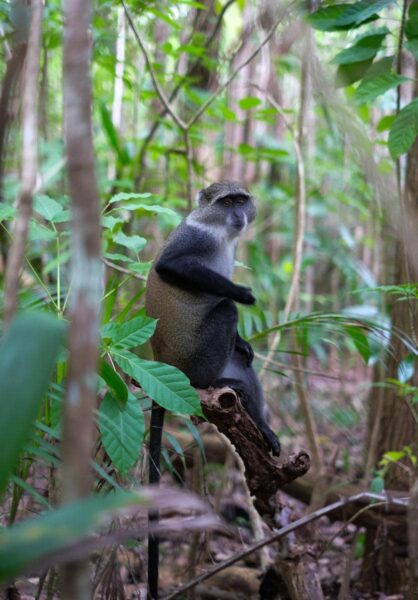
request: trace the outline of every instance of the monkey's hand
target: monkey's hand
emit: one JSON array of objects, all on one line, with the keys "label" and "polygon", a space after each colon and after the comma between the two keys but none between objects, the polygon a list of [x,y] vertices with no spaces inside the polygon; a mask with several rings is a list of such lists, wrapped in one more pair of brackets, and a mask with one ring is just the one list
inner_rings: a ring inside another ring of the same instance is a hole
[{"label": "monkey's hand", "polygon": [[245,287],[246,286],[234,285],[235,289],[233,295],[230,297],[237,302],[244,304],[251,305],[255,303],[255,297],[253,296],[251,288]]},{"label": "monkey's hand", "polygon": [[251,365],[254,357],[254,352],[250,343],[244,340],[240,337],[238,333],[236,335],[235,350],[245,355],[248,368]]}]

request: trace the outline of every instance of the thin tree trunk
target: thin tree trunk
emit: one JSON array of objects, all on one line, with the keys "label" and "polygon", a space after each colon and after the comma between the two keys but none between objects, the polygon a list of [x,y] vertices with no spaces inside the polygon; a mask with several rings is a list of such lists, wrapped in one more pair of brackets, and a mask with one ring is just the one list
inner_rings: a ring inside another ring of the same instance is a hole
[{"label": "thin tree trunk", "polygon": [[38,125],[37,110],[37,101],[38,95],[37,90],[39,71],[41,32],[43,5],[41,0],[32,0],[32,17],[29,34],[27,54],[24,69],[23,96],[22,125],[22,154],[21,189],[18,201],[18,213],[13,232],[13,240],[8,257],[5,281],[5,307],[4,316],[5,326],[9,324],[17,308],[19,279],[24,257],[28,233],[29,220],[32,212],[32,197],[36,183],[37,165],[37,129]]},{"label": "thin tree trunk", "polygon": [[[91,475],[89,463],[94,440],[93,412],[96,400],[96,374],[98,353],[99,311],[103,274],[100,257],[100,216],[98,190],[95,176],[91,118],[91,106],[90,57],[91,41],[89,33],[91,6],[87,0],[66,0],[64,4],[65,14],[64,49],[64,121],[70,193],[72,202],[72,285],[69,306],[70,327],[68,387],[64,411],[63,438],[63,501],[67,502],[87,495],[91,485]],[[88,564],[74,563],[63,568],[62,599],[67,600],[86,600],[91,597],[91,589]]]}]

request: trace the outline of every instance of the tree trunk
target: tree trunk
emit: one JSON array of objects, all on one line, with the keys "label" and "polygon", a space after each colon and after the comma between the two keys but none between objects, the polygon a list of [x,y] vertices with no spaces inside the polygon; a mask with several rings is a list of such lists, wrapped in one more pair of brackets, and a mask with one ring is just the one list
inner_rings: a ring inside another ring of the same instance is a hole
[{"label": "tree trunk", "polygon": [[[89,494],[91,483],[90,461],[94,442],[94,429],[93,412],[96,405],[97,367],[99,331],[99,312],[103,274],[100,251],[100,208],[95,173],[91,118],[91,105],[90,60],[91,40],[89,32],[91,15],[91,4],[85,0],[66,0],[64,4],[65,14],[64,47],[64,123],[70,194],[72,203],[72,243],[71,294],[69,304],[70,333],[69,338],[69,369],[63,426],[63,501],[68,502]],[[65,566],[62,573],[62,600],[87,600],[91,598],[91,585],[88,564],[77,562]]]},{"label": "tree trunk", "polygon": [[[413,594],[408,553],[407,523],[392,529],[386,527],[383,516],[381,526],[374,530],[367,530],[366,543],[362,574],[362,588],[371,592],[382,592],[387,594],[408,593]],[[397,386],[389,386],[382,388],[375,388],[372,392],[368,429],[369,449],[372,443],[375,447],[375,465],[379,463],[384,453],[390,451],[401,451],[407,446],[412,447],[416,444],[417,426],[409,405],[409,398],[401,395]],[[408,248],[409,235],[404,235],[408,222],[417,222],[418,214],[418,140],[416,140],[408,154],[403,206],[401,210],[401,224],[396,245],[396,256],[395,285],[417,281],[418,267],[417,257]],[[392,326],[416,341],[417,323],[417,300],[405,301],[394,302],[392,309]],[[403,490],[408,493],[413,483],[413,469],[410,460],[405,460],[400,464],[393,464],[386,473],[385,482],[386,488],[392,490]],[[391,352],[383,379],[398,379],[400,362],[410,353],[400,339],[393,334],[391,342]],[[415,374],[408,384],[418,386],[418,374],[415,368]],[[414,96],[418,97],[418,85],[415,84]]]}]

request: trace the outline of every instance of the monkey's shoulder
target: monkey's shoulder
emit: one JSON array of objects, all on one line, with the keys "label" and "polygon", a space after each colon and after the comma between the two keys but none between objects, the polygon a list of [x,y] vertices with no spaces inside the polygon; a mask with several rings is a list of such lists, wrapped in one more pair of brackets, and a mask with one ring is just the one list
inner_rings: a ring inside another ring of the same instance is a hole
[{"label": "monkey's shoulder", "polygon": [[218,242],[216,238],[211,232],[210,227],[201,227],[189,222],[186,218],[170,235],[167,239],[156,261],[162,258],[167,259],[174,258],[178,256],[207,256],[213,254],[216,250],[218,246]]}]

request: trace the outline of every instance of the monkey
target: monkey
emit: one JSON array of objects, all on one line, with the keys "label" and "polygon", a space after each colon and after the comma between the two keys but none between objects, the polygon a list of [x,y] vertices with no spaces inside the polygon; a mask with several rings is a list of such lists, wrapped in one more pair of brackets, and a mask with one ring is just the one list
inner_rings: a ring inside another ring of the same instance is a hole
[{"label": "monkey", "polygon": [[[151,342],[155,360],[175,366],[188,377],[192,386],[199,388],[215,387],[222,374],[236,382],[240,376],[249,378],[245,384],[240,383],[247,405],[252,389],[257,392],[254,401],[265,402],[256,385],[256,376],[251,366],[253,354],[251,346],[237,334],[238,312],[236,303],[252,305],[255,299],[250,288],[231,282],[238,239],[257,215],[254,200],[248,190],[236,182],[227,181],[213,184],[199,192],[197,196],[198,207],[189,214],[171,234],[151,267],[147,282],[146,309],[148,315],[159,320]],[[158,483],[160,478],[160,456],[164,409],[153,402],[151,415],[149,451],[150,455],[149,483]],[[150,534],[148,548],[148,598],[155,600],[158,596],[158,536]],[[260,424],[262,421],[269,430],[261,408],[252,409]],[[150,512],[150,522],[158,520],[158,514]],[[230,359],[235,353],[240,353],[240,359]],[[271,448],[278,449],[276,441]],[[229,370],[225,370],[229,361]]]}]

